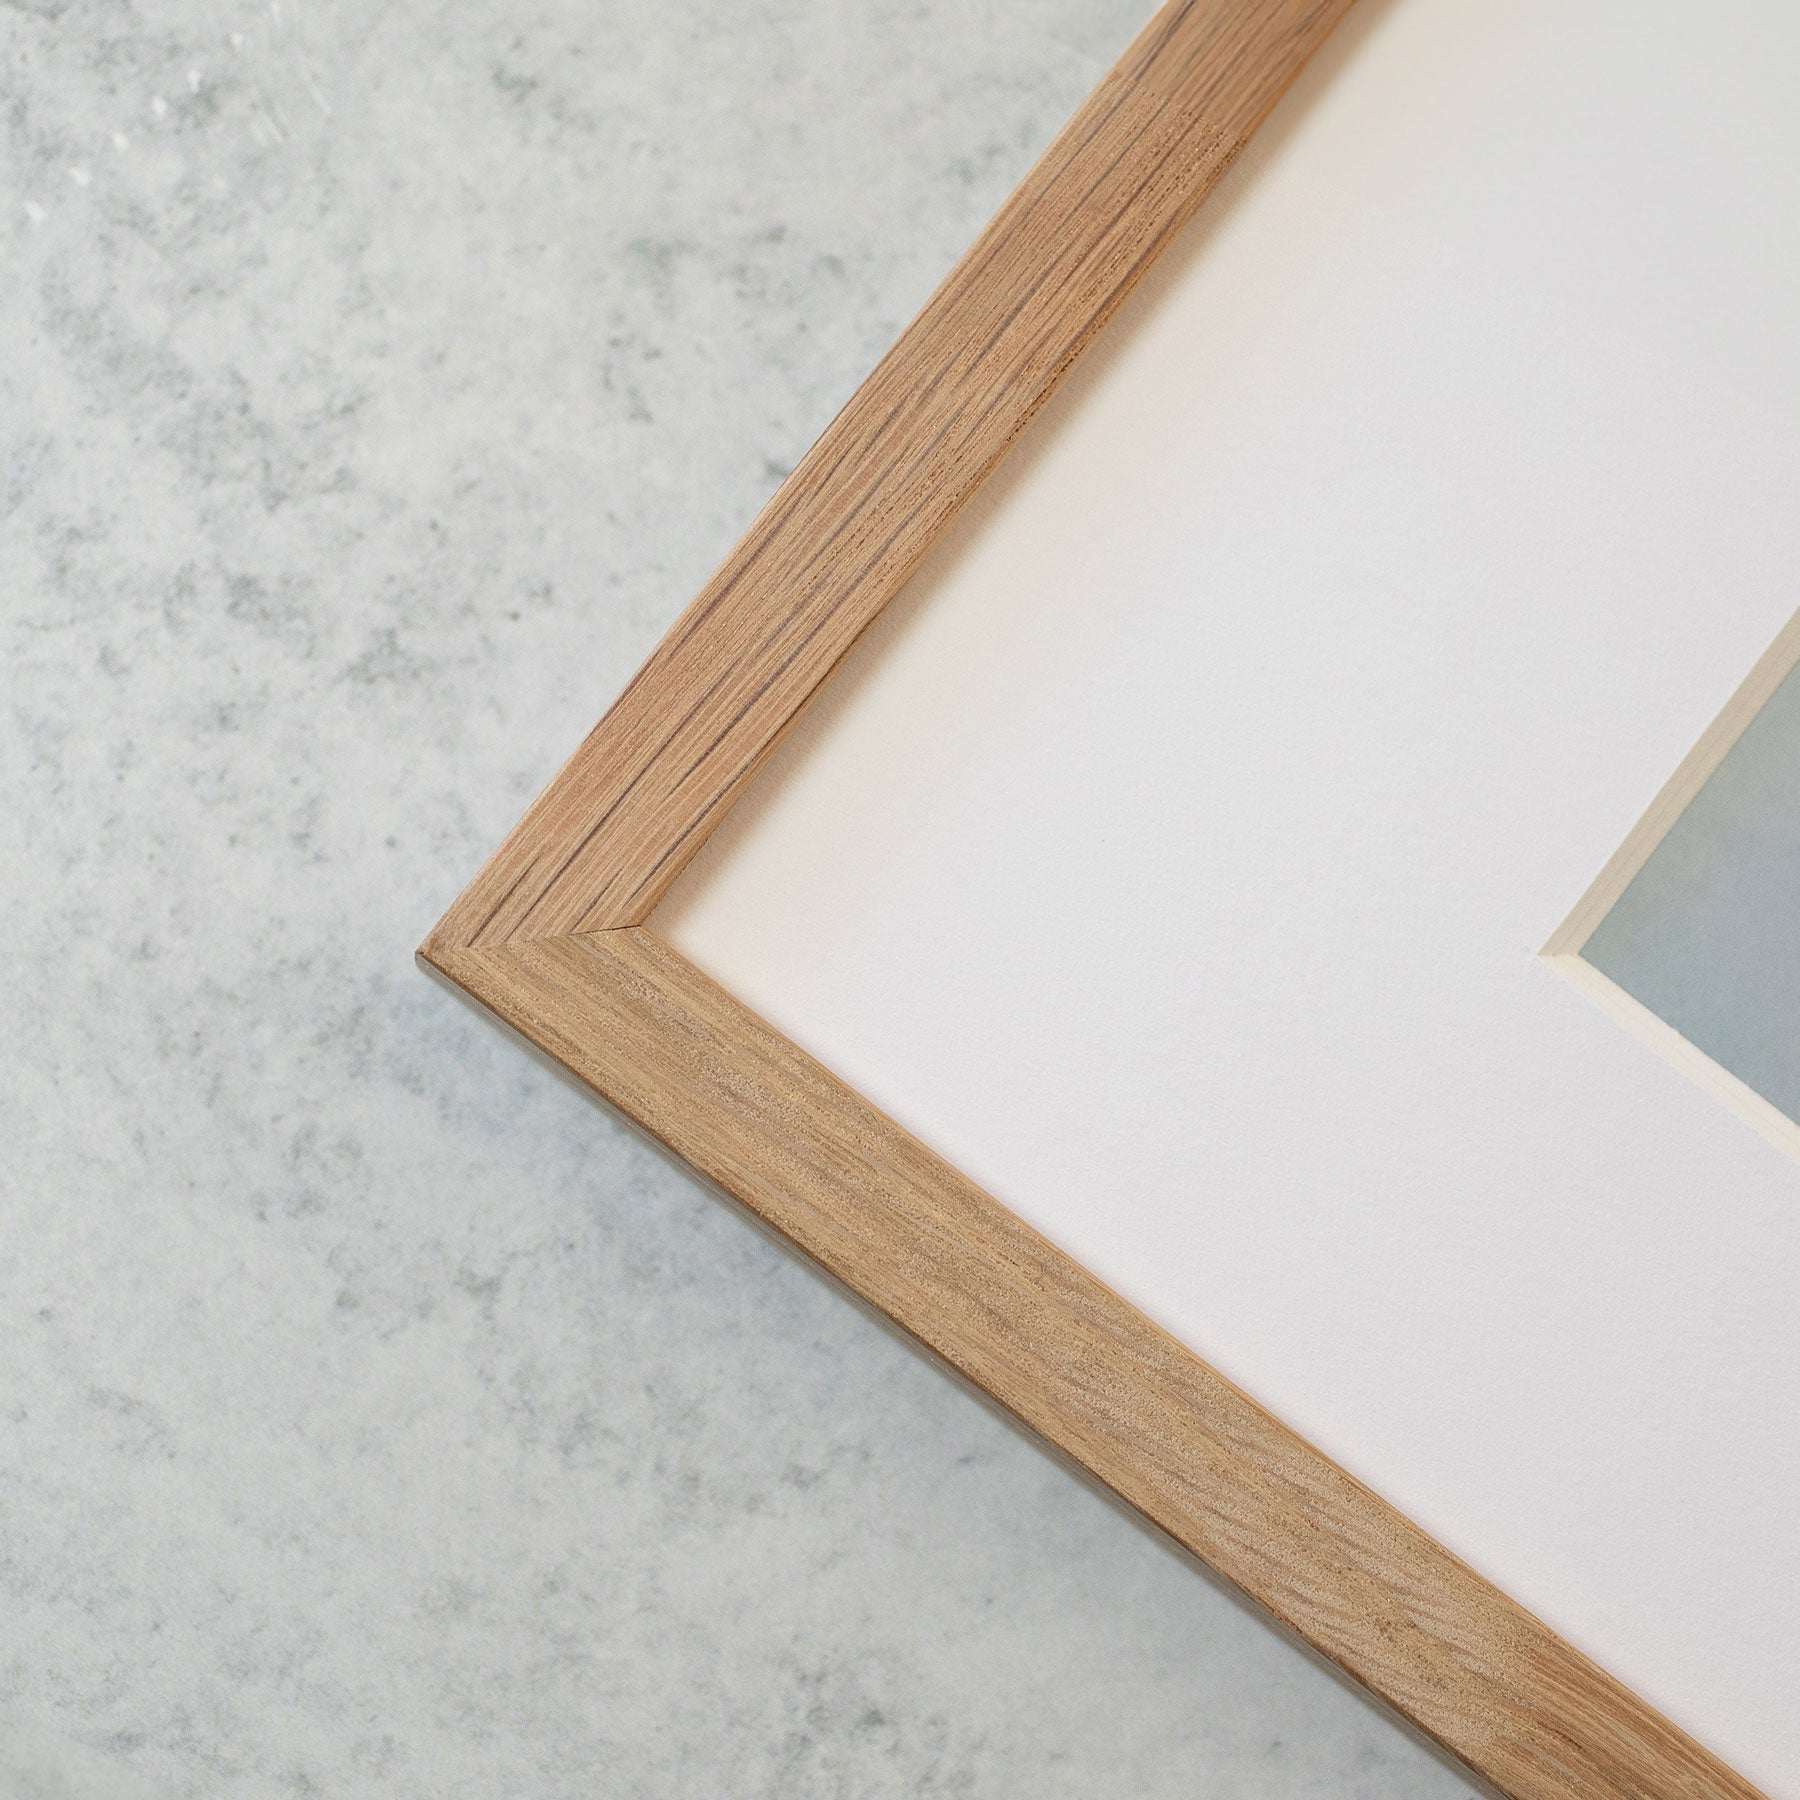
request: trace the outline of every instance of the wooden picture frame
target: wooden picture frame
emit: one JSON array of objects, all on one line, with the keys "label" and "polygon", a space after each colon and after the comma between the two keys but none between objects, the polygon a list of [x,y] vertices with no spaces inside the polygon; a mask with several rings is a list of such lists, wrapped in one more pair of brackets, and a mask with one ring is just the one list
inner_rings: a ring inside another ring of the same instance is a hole
[{"label": "wooden picture frame", "polygon": [[420,957],[774,1228],[1497,1788],[1513,1796],[1753,1796],[1754,1788],[694,968],[655,931],[656,905],[863,629],[890,599],[1137,279],[1214,184],[1351,0],[1171,0],[1142,33],[798,467],[605,717],[421,947]]}]

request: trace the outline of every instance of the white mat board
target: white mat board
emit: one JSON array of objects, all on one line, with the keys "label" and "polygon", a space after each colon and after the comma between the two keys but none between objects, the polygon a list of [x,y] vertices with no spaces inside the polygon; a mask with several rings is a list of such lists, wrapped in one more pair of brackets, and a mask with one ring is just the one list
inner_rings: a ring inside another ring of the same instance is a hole
[{"label": "white mat board", "polygon": [[1800,10],[1781,0],[1679,6],[1630,0],[1370,0],[795,735],[661,915],[678,947],[1428,1529],[1775,1793],[1800,1794],[1800,1169],[1620,1028],[1534,955],[1800,600]]}]

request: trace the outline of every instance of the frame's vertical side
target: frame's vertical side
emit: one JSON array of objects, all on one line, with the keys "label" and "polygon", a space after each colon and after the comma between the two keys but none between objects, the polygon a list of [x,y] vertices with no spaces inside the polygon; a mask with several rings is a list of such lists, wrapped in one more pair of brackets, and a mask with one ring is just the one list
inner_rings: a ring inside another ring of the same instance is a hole
[{"label": "frame's vertical side", "polygon": [[701,844],[799,708],[891,596],[1176,230],[1208,192],[1352,0],[1169,0],[1052,145],[906,332],[791,474],[730,558],[433,934],[431,945],[451,948],[639,924]]}]

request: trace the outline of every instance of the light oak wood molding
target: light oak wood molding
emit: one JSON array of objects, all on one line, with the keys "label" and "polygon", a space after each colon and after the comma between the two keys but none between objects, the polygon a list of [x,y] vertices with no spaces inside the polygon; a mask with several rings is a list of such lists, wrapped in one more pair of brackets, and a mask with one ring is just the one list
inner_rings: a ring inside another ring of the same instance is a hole
[{"label": "light oak wood molding", "polygon": [[1177,0],[1161,10],[1078,112],[910,326],[785,481],[730,557],[435,931],[434,943],[485,944],[642,923],[822,680],[889,599],[1183,221],[1211,188],[1352,0]]},{"label": "light oak wood molding", "polygon": [[1175,0],[1159,13],[760,516],[736,551],[420,950],[421,958],[688,1161],[1493,1784],[1519,1800],[1754,1800],[1757,1791],[706,978],[644,925],[656,902],[816,690],[1231,159],[1351,0]]},{"label": "light oak wood molding", "polygon": [[1754,1800],[1757,1791],[773,1029],[646,928],[423,953],[445,975],[743,1204],[1494,1785],[1518,1800]]}]

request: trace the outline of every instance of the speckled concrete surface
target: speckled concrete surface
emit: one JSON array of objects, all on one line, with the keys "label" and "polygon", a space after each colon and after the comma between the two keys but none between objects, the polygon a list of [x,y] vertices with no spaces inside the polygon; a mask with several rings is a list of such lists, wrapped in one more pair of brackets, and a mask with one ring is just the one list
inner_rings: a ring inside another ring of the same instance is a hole
[{"label": "speckled concrete surface", "polygon": [[410,949],[1132,30],[1139,0],[392,3],[16,0],[0,10],[0,533],[6,913],[0,1399],[0,1791],[11,1797],[470,1796],[1420,1796],[1468,1792],[1462,1779],[719,1203],[413,970]]}]

